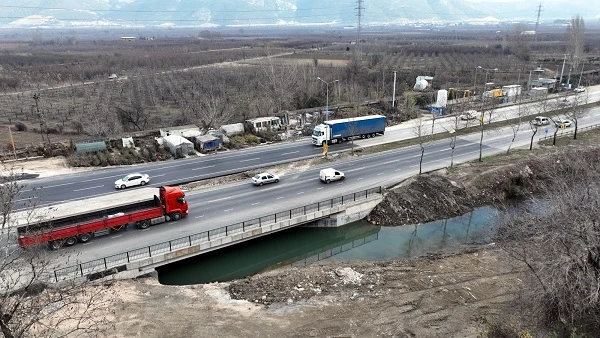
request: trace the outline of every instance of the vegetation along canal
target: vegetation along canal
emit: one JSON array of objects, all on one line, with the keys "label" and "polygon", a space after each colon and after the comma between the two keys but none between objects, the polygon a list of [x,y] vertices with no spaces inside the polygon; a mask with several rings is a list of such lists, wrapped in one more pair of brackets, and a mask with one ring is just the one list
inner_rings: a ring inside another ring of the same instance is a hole
[{"label": "vegetation along canal", "polygon": [[245,277],[265,270],[287,265],[306,265],[323,260],[384,260],[414,257],[437,252],[458,244],[482,243],[495,227],[495,217],[500,211],[490,206],[478,208],[471,212],[458,217],[421,224],[389,227],[373,225],[365,221],[360,221],[336,228],[314,228],[302,227],[294,228],[231,247],[209,253],[158,268],[159,281],[163,284],[174,285],[200,284],[218,281],[222,282]]}]

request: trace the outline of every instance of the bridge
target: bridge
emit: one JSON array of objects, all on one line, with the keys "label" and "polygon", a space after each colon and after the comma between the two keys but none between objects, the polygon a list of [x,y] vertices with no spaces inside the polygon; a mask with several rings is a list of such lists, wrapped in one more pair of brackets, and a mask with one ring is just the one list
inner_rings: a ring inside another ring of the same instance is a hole
[{"label": "bridge", "polygon": [[123,279],[134,278],[152,272],[157,267],[230,246],[297,226],[335,227],[350,223],[365,218],[377,204],[383,200],[382,187],[373,188],[336,197],[257,218],[167,241],[131,250],[121,253],[71,266],[56,269],[48,279],[54,282],[80,278],[94,280],[107,277]]}]

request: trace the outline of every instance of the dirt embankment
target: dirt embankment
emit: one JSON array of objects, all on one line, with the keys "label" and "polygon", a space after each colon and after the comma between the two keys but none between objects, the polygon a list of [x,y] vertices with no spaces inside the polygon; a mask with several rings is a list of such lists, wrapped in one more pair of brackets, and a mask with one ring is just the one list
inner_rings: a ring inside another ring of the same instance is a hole
[{"label": "dirt embankment", "polygon": [[555,161],[556,153],[551,154],[525,157],[517,155],[498,158],[490,162],[466,164],[450,169],[445,169],[413,177],[387,191],[383,202],[378,205],[369,216],[368,220],[377,224],[414,224],[454,217],[464,214],[476,207],[491,204],[504,202],[509,198],[523,198],[541,192],[549,179],[542,168],[546,167],[548,163]]}]

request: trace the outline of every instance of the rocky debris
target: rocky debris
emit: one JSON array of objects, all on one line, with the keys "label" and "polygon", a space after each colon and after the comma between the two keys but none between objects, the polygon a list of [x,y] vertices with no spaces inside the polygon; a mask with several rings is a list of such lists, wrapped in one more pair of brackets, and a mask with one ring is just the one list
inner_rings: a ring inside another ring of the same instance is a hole
[{"label": "rocky debris", "polygon": [[233,282],[227,287],[232,299],[244,299],[254,303],[260,303],[266,305],[277,303],[290,303],[308,300],[318,295],[336,295],[344,298],[355,299],[359,297],[376,297],[375,286],[383,283],[379,274],[373,271],[366,272],[361,269],[370,269],[379,263],[364,263],[357,267],[330,268],[312,267],[308,270],[292,268],[279,270],[276,275],[269,274],[257,275]]}]

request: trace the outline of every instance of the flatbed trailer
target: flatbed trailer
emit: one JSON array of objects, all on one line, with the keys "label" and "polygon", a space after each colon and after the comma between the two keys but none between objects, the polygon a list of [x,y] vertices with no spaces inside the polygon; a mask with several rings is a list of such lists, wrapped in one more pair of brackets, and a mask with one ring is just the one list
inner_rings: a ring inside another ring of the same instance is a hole
[{"label": "flatbed trailer", "polygon": [[138,228],[145,229],[151,225],[174,220],[178,220],[188,215],[188,205],[183,191],[178,187],[163,187],[159,188],[144,188],[124,193],[119,193],[59,204],[42,208],[39,212],[30,216],[23,212],[15,215],[19,246],[26,247],[48,243],[51,249],[57,250],[64,245],[71,246],[78,242],[85,243],[94,237],[121,230],[131,223],[135,223]]}]

